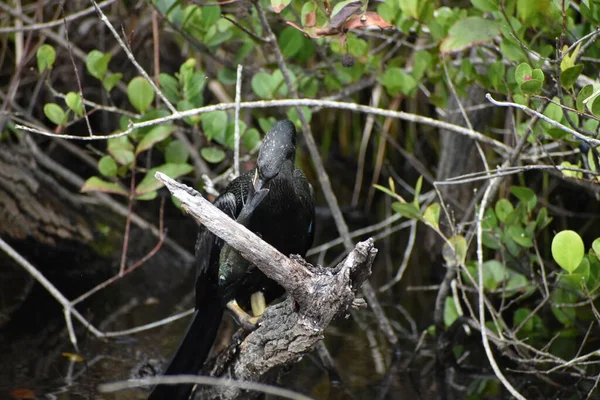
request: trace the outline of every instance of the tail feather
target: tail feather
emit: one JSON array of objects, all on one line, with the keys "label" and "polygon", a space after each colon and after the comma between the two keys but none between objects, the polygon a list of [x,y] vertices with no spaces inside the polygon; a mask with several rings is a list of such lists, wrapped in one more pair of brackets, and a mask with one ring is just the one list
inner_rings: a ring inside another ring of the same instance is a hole
[{"label": "tail feather", "polygon": [[[201,308],[197,309],[185,336],[164,374],[165,375],[172,375],[195,374],[200,370],[210,351],[216,337],[223,314],[223,309],[220,301],[216,300],[202,304]],[[194,385],[180,385],[156,385],[147,400],[188,400]]]}]

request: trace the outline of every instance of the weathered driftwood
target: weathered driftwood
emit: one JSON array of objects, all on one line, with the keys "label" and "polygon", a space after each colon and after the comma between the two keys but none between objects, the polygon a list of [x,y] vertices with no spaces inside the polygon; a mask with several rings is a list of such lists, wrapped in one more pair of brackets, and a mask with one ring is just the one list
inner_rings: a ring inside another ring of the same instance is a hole
[{"label": "weathered driftwood", "polygon": [[[335,316],[344,315],[350,306],[362,303],[355,296],[362,283],[369,277],[377,251],[371,239],[358,243],[351,253],[335,268],[329,269],[310,265],[297,256],[287,257],[220,211],[193,189],[158,172],[157,177],[181,203],[182,208],[213,233],[223,239],[268,276],[285,288],[289,294],[286,300],[267,309],[260,320],[258,328],[243,339],[235,349],[228,352],[229,356],[221,357],[213,371],[233,379],[270,382],[280,367],[293,363],[312,350],[318,341],[322,339],[324,330]],[[199,395],[202,399],[213,398],[247,398],[252,395],[236,389],[218,388],[201,391]]]}]

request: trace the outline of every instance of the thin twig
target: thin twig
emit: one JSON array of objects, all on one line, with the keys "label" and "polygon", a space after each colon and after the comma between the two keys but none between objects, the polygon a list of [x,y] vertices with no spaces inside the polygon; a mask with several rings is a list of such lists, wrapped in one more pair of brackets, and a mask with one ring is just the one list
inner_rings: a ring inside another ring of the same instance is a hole
[{"label": "thin twig", "polygon": [[234,177],[239,176],[240,158],[240,136],[239,119],[240,109],[241,93],[242,77],[243,67],[240,63],[237,67],[236,89],[235,100],[235,117],[234,140]]},{"label": "thin twig", "polygon": [[[306,99],[285,99],[280,100],[240,102],[240,109],[253,109],[302,106],[341,109],[393,118],[426,125],[455,132],[492,146],[497,150],[507,153],[511,151],[510,147],[477,131],[473,131],[460,126],[415,114],[398,111],[394,111],[352,103],[328,100]],[[109,135],[97,135],[90,137],[85,137],[74,135],[62,135],[22,125],[16,123],[15,128],[47,136],[79,140],[102,140],[126,136],[136,129],[146,127],[214,111],[235,109],[235,103],[221,103],[221,104],[206,106],[179,112],[178,114],[129,124],[128,130]]]}]

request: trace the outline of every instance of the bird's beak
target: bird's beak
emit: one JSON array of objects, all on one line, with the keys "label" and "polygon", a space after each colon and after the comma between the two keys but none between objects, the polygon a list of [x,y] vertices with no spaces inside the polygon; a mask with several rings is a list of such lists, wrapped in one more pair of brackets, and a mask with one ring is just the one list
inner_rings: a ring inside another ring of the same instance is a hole
[{"label": "bird's beak", "polygon": [[265,184],[265,180],[261,179],[257,169],[255,172],[255,175],[253,179],[253,185],[256,192],[258,192],[262,189]]}]

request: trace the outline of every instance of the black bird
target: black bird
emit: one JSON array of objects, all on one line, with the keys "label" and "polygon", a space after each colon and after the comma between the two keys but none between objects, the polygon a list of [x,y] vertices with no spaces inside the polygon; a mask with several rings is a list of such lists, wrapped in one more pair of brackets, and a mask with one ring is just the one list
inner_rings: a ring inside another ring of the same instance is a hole
[{"label": "black bird", "polygon": [[[314,193],[303,172],[294,165],[296,149],[296,128],[290,120],[278,121],[265,137],[261,146],[256,167],[234,179],[214,202],[215,206],[250,229],[285,255],[296,254],[304,256],[312,243],[314,232]],[[257,316],[251,317],[240,307],[256,306],[280,297],[285,292],[277,283],[267,278],[258,268],[247,261],[204,227],[200,227],[196,248],[197,267],[196,290],[196,311],[186,334],[164,375],[196,374],[207,358],[216,336],[225,307],[229,309],[240,324],[245,327],[250,327],[256,322]],[[194,385],[156,385],[148,400],[168,399],[179,400],[188,399]]]}]

